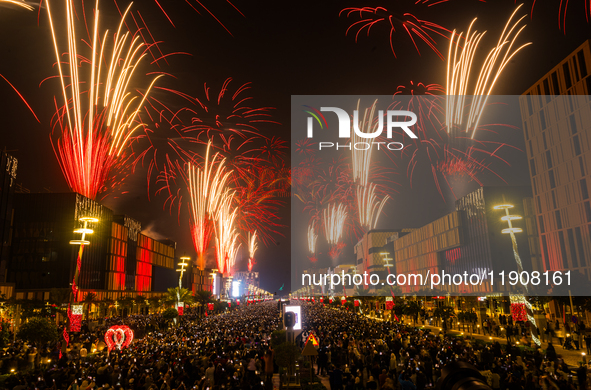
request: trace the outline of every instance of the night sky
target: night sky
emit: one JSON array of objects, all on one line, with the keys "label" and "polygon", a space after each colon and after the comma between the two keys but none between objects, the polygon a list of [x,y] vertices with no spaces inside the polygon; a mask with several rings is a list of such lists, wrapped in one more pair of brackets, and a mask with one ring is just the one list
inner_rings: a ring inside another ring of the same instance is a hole
[{"label": "night sky", "polygon": [[[414,5],[414,1],[331,1],[300,1],[296,2],[235,0],[234,4],[244,15],[222,0],[202,0],[203,4],[231,31],[232,36],[202,7],[190,0],[200,14],[183,1],[159,0],[174,23],[174,28],[153,0],[144,0],[134,3],[163,51],[190,53],[169,57],[159,70],[175,76],[163,79],[161,85],[195,95],[202,94],[205,81],[212,89],[219,88],[225,79],[232,76],[234,88],[246,82],[253,82],[249,92],[255,105],[276,107],[273,118],[282,125],[262,124],[261,130],[290,141],[290,95],[393,95],[397,86],[411,81],[445,85],[445,62],[419,41],[420,56],[406,34],[398,32],[393,36],[396,58],[391,51],[388,38],[389,28],[386,24],[373,26],[369,38],[364,32],[355,44],[354,32],[345,35],[348,25],[359,18],[339,16],[340,9],[353,6],[390,7],[400,13],[411,12],[419,18],[435,22],[451,30],[465,31],[472,18],[478,17],[475,27],[480,31],[488,30],[483,46],[490,47],[516,5],[510,0],[498,0],[489,2],[453,0],[431,7]],[[67,192],[68,188],[60,170],[49,139],[51,118],[54,112],[54,97],[61,99],[58,80],[41,81],[56,74],[55,57],[45,10],[31,12],[0,4],[0,71],[26,98],[39,118],[39,124],[9,85],[0,78],[0,93],[2,118],[0,146],[19,159],[17,182],[34,192]],[[590,25],[586,22],[584,4],[570,2],[566,20],[566,35],[559,28],[560,0],[538,1],[519,42],[534,42],[512,60],[496,86],[494,95],[519,95],[589,37]],[[139,219],[145,228],[158,237],[172,239],[178,243],[176,253],[194,255],[188,227],[188,214],[163,211],[165,197],[148,194],[146,172],[139,168],[134,175],[127,178],[123,188],[106,196],[102,203],[118,212]],[[261,287],[276,292],[284,282],[289,289],[290,251],[290,201],[286,198],[285,207],[280,211],[283,237],[278,235],[269,247],[258,249],[256,270],[261,271]],[[112,0],[101,0],[100,5],[104,24],[115,29],[118,15]],[[439,194],[424,190],[413,199],[426,203],[441,202]],[[438,49],[446,55],[449,41],[437,36]],[[530,0],[522,7],[523,13],[530,13]],[[527,174],[527,166],[512,167]],[[242,270],[246,270],[246,262],[238,260]],[[523,143],[522,137],[517,136],[511,141]],[[86,1],[85,6],[90,9],[95,1]],[[120,0],[120,7],[128,5]]]}]

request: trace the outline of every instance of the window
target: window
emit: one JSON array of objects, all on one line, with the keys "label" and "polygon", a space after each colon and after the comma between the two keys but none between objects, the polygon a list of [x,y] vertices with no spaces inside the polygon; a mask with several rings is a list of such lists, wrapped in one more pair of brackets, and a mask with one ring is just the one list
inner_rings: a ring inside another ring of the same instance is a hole
[{"label": "window", "polygon": [[538,216],[538,223],[540,231],[541,234],[545,233],[545,228],[543,216],[539,215],[541,216]]},{"label": "window", "polygon": [[572,135],[576,134],[578,131],[576,124],[576,120],[574,114],[574,113],[569,116],[569,122],[570,126],[571,134]]},{"label": "window", "polygon": [[571,253],[571,257],[573,261],[573,266],[578,268],[580,266],[577,255],[575,245],[574,235],[572,229],[568,229],[567,232],[568,239],[569,241],[569,245]]},{"label": "window", "polygon": [[566,88],[567,89],[571,88],[572,84],[572,83],[569,66],[568,62],[564,64],[563,65],[563,71],[565,80]]},{"label": "window", "polygon": [[582,50],[580,50],[577,54],[579,69],[581,77],[582,78],[586,77],[587,75],[587,71],[585,58],[584,51]]},{"label": "window", "polygon": [[528,113],[530,117],[533,113],[533,111],[532,100],[531,93],[528,93],[526,98],[528,106]]},{"label": "window", "polygon": [[544,150],[547,150],[548,148],[547,143],[546,134],[544,131],[542,134]]},{"label": "window", "polygon": [[584,203],[585,212],[586,214],[587,222],[591,222],[591,205],[589,201],[588,201]]},{"label": "window", "polygon": [[542,109],[539,114],[541,125],[542,130],[546,129],[546,124],[545,113],[544,109]]},{"label": "window", "polygon": [[553,208],[556,209],[558,208],[557,205],[555,193],[555,191],[551,191],[552,202],[553,204]]},{"label": "window", "polygon": [[577,65],[577,61],[576,61],[573,56],[573,62],[575,73],[575,80],[577,83],[580,79],[579,67]]},{"label": "window", "polygon": [[552,157],[551,155],[551,151],[549,150],[547,150],[545,154],[546,154],[547,168],[550,169],[553,167]]},{"label": "window", "polygon": [[576,157],[577,156],[581,154],[581,149],[578,135],[575,135],[573,138],[574,152]]},{"label": "window", "polygon": [[558,77],[557,72],[553,72],[551,76],[552,80],[553,92],[554,95],[560,95],[561,93],[558,81]]},{"label": "window", "polygon": [[546,78],[543,82],[544,87],[545,101],[547,103],[551,100],[551,96],[550,95],[552,94],[550,90],[549,84],[549,80],[547,79]]},{"label": "window", "polygon": [[583,201],[584,200],[589,199],[589,195],[587,186],[586,179],[584,178],[580,180],[581,192]]},{"label": "window", "polygon": [[531,175],[534,176],[538,173],[536,173],[535,159],[532,158],[530,161],[530,167]]},{"label": "window", "polygon": [[584,176],[585,174],[584,162],[582,157],[579,157],[579,162],[580,166],[581,176]]},{"label": "window", "polygon": [[558,233],[559,237],[559,242],[561,253],[563,268],[565,269],[569,269],[567,255],[564,237],[564,233],[563,231],[559,231]]},{"label": "window", "polygon": [[538,214],[541,213],[541,205],[540,196],[537,196],[536,199],[537,210]]},{"label": "window", "polygon": [[[577,246],[579,251],[579,255],[583,261],[584,263],[586,258],[583,243],[582,236],[580,227],[576,227],[575,230],[575,234],[577,242]],[[586,266],[588,264],[582,264],[582,266]]]},{"label": "window", "polygon": [[556,184],[553,170],[549,170],[548,172],[549,178],[550,186],[552,189],[556,188]]},{"label": "window", "polygon": [[545,269],[548,270],[550,269],[548,252],[548,248],[546,235],[543,235],[542,238],[543,253],[544,257]]},{"label": "window", "polygon": [[557,229],[562,229],[562,224],[560,211],[559,210],[555,210],[555,216]]}]

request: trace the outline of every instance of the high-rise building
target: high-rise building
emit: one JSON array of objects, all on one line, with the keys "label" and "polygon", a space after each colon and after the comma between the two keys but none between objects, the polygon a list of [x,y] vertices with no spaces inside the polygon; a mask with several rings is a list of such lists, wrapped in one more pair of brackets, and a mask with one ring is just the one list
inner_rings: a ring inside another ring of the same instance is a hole
[{"label": "high-rise building", "polygon": [[543,270],[576,270],[591,279],[591,205],[589,195],[591,188],[591,94],[591,56],[590,41],[587,40],[524,93],[520,101],[520,106],[530,172],[534,206],[542,255]]},{"label": "high-rise building", "polygon": [[99,221],[90,227],[95,231],[86,237],[91,243],[84,246],[81,269],[78,283],[83,294],[88,291],[96,292],[99,299],[109,298],[116,299],[124,295],[142,294],[148,296],[152,293],[166,291],[166,287],[178,286],[178,276],[175,270],[175,243],[161,242],[141,233],[141,223],[125,216],[114,216],[113,211],[95,201],[75,193],[24,193],[14,195],[14,217],[11,253],[7,269],[8,281],[15,284],[17,298],[36,299],[48,299],[52,288],[69,288],[74,275],[79,246],[70,245],[70,240],[78,238],[72,230],[81,227],[79,218],[85,216],[97,217]]},{"label": "high-rise building", "polygon": [[6,279],[6,269],[10,254],[10,248],[12,237],[13,198],[14,196],[16,183],[15,182],[18,162],[17,159],[4,152],[0,152],[0,293],[11,296],[12,292],[11,286],[3,286]]},{"label": "high-rise building", "polygon": [[[527,187],[482,187],[456,200],[456,210],[436,220],[392,241],[390,251],[387,244],[383,249],[394,260],[395,266],[389,271],[397,274],[420,275],[426,281],[427,275],[440,274],[443,269],[447,274],[460,275],[466,272],[470,275],[476,274],[482,276],[482,283],[475,286],[462,284],[456,285],[447,283],[441,290],[455,294],[462,293],[471,293],[486,294],[512,291],[508,286],[499,286],[499,281],[493,286],[487,276],[491,271],[496,275],[501,271],[508,273],[518,269],[515,257],[515,247],[524,270],[531,271],[537,268],[531,262],[539,258],[539,246],[535,238],[535,225],[531,211],[531,189]],[[515,244],[506,232],[507,222],[501,219],[505,216],[502,209],[494,208],[503,204],[512,206],[510,214],[521,219],[513,224],[522,231],[515,234]],[[427,284],[413,285],[400,286],[403,292],[412,293],[426,288]]]}]

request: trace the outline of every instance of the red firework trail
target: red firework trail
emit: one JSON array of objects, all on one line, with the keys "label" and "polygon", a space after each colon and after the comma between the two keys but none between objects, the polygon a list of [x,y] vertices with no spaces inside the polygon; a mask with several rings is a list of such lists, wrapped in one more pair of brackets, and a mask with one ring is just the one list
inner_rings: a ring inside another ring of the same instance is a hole
[{"label": "red firework trail", "polygon": [[[557,16],[559,29],[563,31],[563,34],[566,34],[566,21],[568,9],[570,1],[568,0],[560,0],[558,10],[558,14]],[[591,16],[591,0],[583,0],[584,8],[584,13],[588,24]],[[534,8],[536,4],[537,0],[533,0],[531,9],[530,13],[530,17],[533,19],[534,12]]]},{"label": "red firework trail", "polygon": [[[207,1],[201,0],[184,0],[193,10],[199,14],[206,13],[211,17],[216,20],[216,22],[224,28],[229,34],[233,36],[229,29],[224,24],[211,10],[211,4],[207,4],[206,5]],[[161,0],[154,0],[154,1],[158,7],[172,25],[176,27],[169,13],[165,9],[161,3]],[[232,9],[237,12],[244,17],[244,14],[229,0],[223,1],[218,1],[216,5],[222,4],[226,4]],[[210,3],[214,3],[212,0]]]},{"label": "red firework trail", "polygon": [[19,92],[13,84],[1,74],[0,75],[0,76],[4,81],[10,85],[15,92],[25,104],[27,107],[31,112],[37,121],[37,122],[41,123],[37,116],[30,105],[26,100],[23,95]]},{"label": "red firework trail", "polygon": [[290,195],[290,170],[283,165],[288,148],[286,141],[276,136],[267,136],[260,126],[264,124],[279,124],[271,119],[272,107],[256,107],[252,105],[253,98],[247,93],[250,89],[250,83],[241,84],[233,90],[230,77],[222,85],[219,91],[212,93],[211,88],[204,84],[204,97],[197,97],[160,87],[156,91],[172,93],[182,100],[174,104],[175,111],[162,102],[163,98],[154,96],[149,100],[141,119],[146,125],[142,134],[134,139],[133,145],[136,168],[139,163],[147,168],[149,186],[157,183],[157,189],[153,193],[165,195],[164,208],[178,210],[180,216],[186,185],[186,164],[201,165],[205,146],[211,142],[212,149],[225,159],[225,166],[232,171],[228,184],[237,192],[232,206],[238,209],[237,227],[243,232],[257,231],[258,239],[266,245],[273,241],[272,237],[278,233],[279,219],[277,213],[284,200],[280,199]]},{"label": "red firework trail", "polygon": [[[360,34],[365,31],[367,36],[370,36],[371,28],[379,24],[386,24],[389,28],[389,42],[392,53],[397,57],[394,43],[396,34],[400,31],[406,34],[419,54],[421,54],[419,47],[418,42],[422,42],[434,52],[443,60],[443,56],[436,47],[437,43],[433,36],[436,35],[449,39],[450,31],[438,24],[425,20],[420,19],[413,14],[408,12],[396,12],[387,8],[379,6],[380,7],[349,7],[342,10],[339,15],[345,14],[347,18],[352,16],[356,16],[360,19],[352,23],[346,31],[346,35],[351,31],[356,29],[355,40],[357,42]],[[413,3],[407,4],[413,6],[429,6],[448,1],[424,1],[420,0]]]}]

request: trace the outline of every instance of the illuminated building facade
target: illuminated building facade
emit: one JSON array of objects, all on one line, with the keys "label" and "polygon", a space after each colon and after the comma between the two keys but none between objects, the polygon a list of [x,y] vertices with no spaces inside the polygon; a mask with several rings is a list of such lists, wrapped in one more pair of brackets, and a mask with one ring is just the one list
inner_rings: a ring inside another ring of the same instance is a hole
[{"label": "illuminated building facade", "polygon": [[[186,277],[190,279],[189,280],[187,286],[194,293],[198,291],[213,291],[213,279],[211,274],[213,270],[209,268],[202,269],[198,266],[192,263],[190,271],[186,273]],[[183,280],[183,286],[185,286],[184,282]]]},{"label": "illuminated building facade", "polygon": [[386,278],[388,271],[385,263],[389,261],[384,258],[382,249],[387,243],[395,240],[409,233],[413,229],[373,229],[364,234],[359,242],[355,245],[354,250],[356,257],[356,272],[360,274],[364,274],[364,272],[376,274],[380,275],[381,280]]},{"label": "illuminated building facade", "polygon": [[591,108],[589,96],[591,92],[591,58],[590,41],[586,41],[524,93],[520,102],[533,195],[539,238],[541,245],[543,270],[577,270],[587,278],[591,278],[591,201],[589,195],[591,191]]},{"label": "illuminated building facade", "polygon": [[[481,187],[456,201],[456,210],[412,232],[393,241],[391,246],[395,265],[390,271],[399,274],[417,274],[424,275],[438,273],[442,270],[449,274],[476,274],[484,276],[489,272],[510,271],[517,270],[512,242],[508,234],[501,233],[507,226],[507,222],[502,220],[503,212],[495,209],[497,205],[509,203],[513,206],[511,213],[523,217],[513,224],[524,231],[515,235],[518,251],[525,270],[531,271],[533,267],[532,263],[539,259],[539,249],[535,235],[535,221],[531,208],[531,191],[529,187]],[[494,292],[486,276],[482,284],[467,289],[463,285],[447,287],[445,291],[453,294],[468,293],[484,294]],[[422,288],[405,286],[402,292],[417,292]],[[496,283],[495,292],[504,291]]]},{"label": "illuminated building facade", "polygon": [[[76,193],[29,193],[14,195],[14,229],[7,273],[8,281],[15,284],[17,299],[48,299],[50,290],[54,288],[69,288],[75,269],[78,247],[70,245],[69,241],[74,238],[73,230],[78,227],[80,216],[93,216],[100,220],[93,225],[94,234],[87,236],[91,244],[84,247],[79,284],[82,292],[94,291],[100,299],[116,299],[126,295],[142,294],[147,297],[152,293],[166,291],[166,287],[178,286],[178,277],[174,269],[175,243],[164,243],[140,233],[141,225],[127,216],[114,216],[112,210]],[[156,277],[169,282],[158,282]]]},{"label": "illuminated building facade", "polygon": [[241,280],[244,285],[251,285],[255,287],[260,287],[259,280],[259,272],[255,272],[239,271],[240,272],[235,272],[234,276],[234,280]]}]

